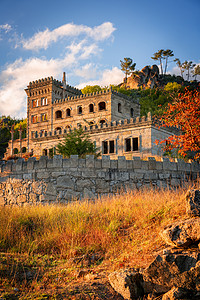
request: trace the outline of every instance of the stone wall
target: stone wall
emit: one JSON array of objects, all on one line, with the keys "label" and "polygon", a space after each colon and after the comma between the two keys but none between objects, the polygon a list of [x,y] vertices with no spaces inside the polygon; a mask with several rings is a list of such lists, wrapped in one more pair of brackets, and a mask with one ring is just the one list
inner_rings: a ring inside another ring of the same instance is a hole
[{"label": "stone wall", "polygon": [[94,159],[93,155],[89,155],[84,159],[78,159],[77,155],[70,156],[70,159],[63,159],[61,155],[57,155],[52,159],[43,156],[38,160],[31,158],[27,161],[20,159],[16,161],[0,162],[0,205],[11,205],[15,204],[20,205],[37,203],[66,202],[75,199],[79,199],[88,198],[93,199],[98,196],[112,193],[116,193],[121,190],[140,188],[144,186],[148,186],[167,187],[165,186],[177,187],[189,180],[195,180],[199,177],[200,171],[200,166],[197,162],[189,163],[179,160],[176,162],[171,162],[166,158],[161,161],[157,161],[151,157],[146,161],[134,156],[132,160],[126,160],[124,156],[119,156],[117,160],[110,160],[110,156],[103,156],[102,159]]}]

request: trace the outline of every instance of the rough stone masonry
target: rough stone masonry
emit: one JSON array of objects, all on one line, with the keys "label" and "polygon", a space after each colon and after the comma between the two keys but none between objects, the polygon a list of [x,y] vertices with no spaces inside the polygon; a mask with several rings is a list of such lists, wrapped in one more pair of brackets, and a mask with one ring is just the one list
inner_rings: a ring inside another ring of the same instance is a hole
[{"label": "rough stone masonry", "polygon": [[144,186],[166,187],[168,186],[177,187],[189,180],[195,180],[199,177],[200,171],[200,166],[197,162],[187,163],[181,160],[177,160],[177,162],[171,162],[166,157],[161,161],[157,161],[151,157],[144,161],[134,156],[132,160],[128,160],[123,156],[119,156],[117,160],[110,160],[110,156],[103,156],[102,159],[94,159],[94,155],[89,155],[84,159],[79,159],[77,155],[73,155],[68,159],[64,159],[59,155],[55,155],[52,160],[43,155],[38,161],[34,157],[26,161],[19,159],[16,161],[0,161],[0,205],[17,205],[42,204],[59,202],[63,203],[77,199],[81,199],[86,198],[93,199],[102,195],[113,194],[123,190],[140,188]]}]

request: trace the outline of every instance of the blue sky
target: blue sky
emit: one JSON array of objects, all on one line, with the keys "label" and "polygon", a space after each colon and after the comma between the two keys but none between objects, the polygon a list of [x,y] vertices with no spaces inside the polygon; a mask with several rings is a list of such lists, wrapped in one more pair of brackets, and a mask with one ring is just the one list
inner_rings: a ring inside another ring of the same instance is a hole
[{"label": "blue sky", "polygon": [[[151,65],[155,63],[150,57],[159,49],[171,49],[181,61],[191,60],[196,64],[200,63],[200,25],[199,20],[200,0],[145,0],[141,1],[135,0],[118,1],[118,0],[85,1],[67,0],[0,0],[0,115],[10,115],[17,118],[26,116],[26,96],[24,90],[30,81],[49,76],[61,80],[63,71],[67,72],[67,79],[69,84],[80,88],[88,84],[98,84],[103,86],[111,84],[119,84],[123,78],[123,74],[120,68],[120,59],[131,57],[136,63],[136,69],[140,69],[147,65]],[[179,70],[172,61],[169,65],[168,71],[173,74],[179,74]]]}]

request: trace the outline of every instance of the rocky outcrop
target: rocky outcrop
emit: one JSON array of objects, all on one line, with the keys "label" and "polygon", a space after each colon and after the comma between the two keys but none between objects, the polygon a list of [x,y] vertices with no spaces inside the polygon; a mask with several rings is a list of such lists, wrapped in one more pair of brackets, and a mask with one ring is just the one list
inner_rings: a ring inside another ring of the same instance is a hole
[{"label": "rocky outcrop", "polygon": [[[120,293],[125,299],[160,299],[165,300],[186,299],[184,300],[200,299],[200,251],[199,247],[200,243],[200,216],[200,207],[199,203],[200,197],[200,190],[191,190],[186,195],[186,203],[188,218],[174,223],[166,227],[161,234],[166,244],[170,246],[157,256],[153,262],[142,272],[138,273],[137,280],[130,280],[130,278],[134,278],[135,272],[127,271],[114,272],[109,276],[109,280],[114,289]],[[134,289],[136,291],[140,290],[140,294],[130,292]],[[191,219],[190,216],[196,216]],[[144,297],[141,298],[143,293]]]},{"label": "rocky outcrop", "polygon": [[157,65],[152,65],[151,67],[149,66],[145,66],[141,71],[137,71],[133,73],[130,77],[128,77],[126,82],[125,82],[120,86],[132,89],[138,89],[139,87],[146,88],[153,88],[158,85],[159,85],[159,69]]}]

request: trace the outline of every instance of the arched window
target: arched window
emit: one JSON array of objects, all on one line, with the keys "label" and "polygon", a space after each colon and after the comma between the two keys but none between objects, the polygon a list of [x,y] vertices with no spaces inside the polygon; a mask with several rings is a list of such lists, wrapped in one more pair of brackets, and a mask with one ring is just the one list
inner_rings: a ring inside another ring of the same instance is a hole
[{"label": "arched window", "polygon": [[64,128],[69,129],[70,129],[70,126],[68,125]]},{"label": "arched window", "polygon": [[107,109],[106,108],[106,103],[105,102],[101,102],[99,104],[98,103],[99,111]]},{"label": "arched window", "polygon": [[78,114],[82,114],[82,106],[78,106]]},{"label": "arched window", "polygon": [[71,116],[71,110],[68,108],[66,111],[66,115],[67,117]]},{"label": "arched window", "polygon": [[55,112],[55,115],[56,119],[61,119],[62,117],[62,112],[63,111],[59,110]]},{"label": "arched window", "polygon": [[25,153],[26,151],[26,147],[22,147],[22,153]]},{"label": "arched window", "polygon": [[131,117],[135,116],[134,115],[134,111],[133,108],[131,108],[130,113]]},{"label": "arched window", "polygon": [[92,112],[94,112],[94,106],[95,105],[91,104],[89,106],[89,110],[90,114]]},{"label": "arched window", "polygon": [[13,152],[14,154],[18,154],[19,152],[17,148],[14,148]]},{"label": "arched window", "polygon": [[58,131],[61,131],[61,127],[58,127],[54,130]]},{"label": "arched window", "polygon": [[103,124],[107,122],[104,120],[100,120],[100,124]]},{"label": "arched window", "polygon": [[121,113],[122,112],[122,108],[121,103],[118,103],[118,112]]},{"label": "arched window", "polygon": [[43,149],[42,154],[45,156],[47,156],[47,149]]},{"label": "arched window", "polygon": [[89,125],[94,125],[94,123],[95,122],[91,121],[90,120]]}]

